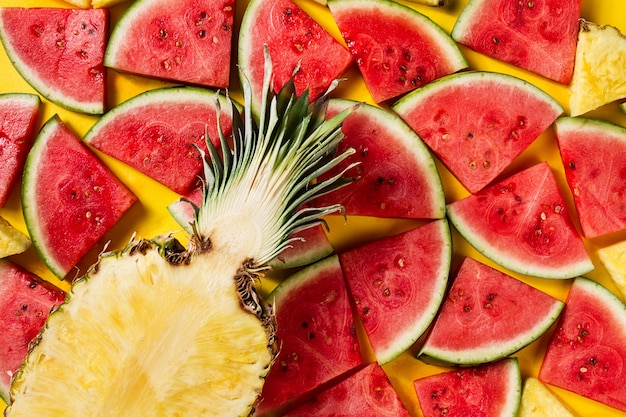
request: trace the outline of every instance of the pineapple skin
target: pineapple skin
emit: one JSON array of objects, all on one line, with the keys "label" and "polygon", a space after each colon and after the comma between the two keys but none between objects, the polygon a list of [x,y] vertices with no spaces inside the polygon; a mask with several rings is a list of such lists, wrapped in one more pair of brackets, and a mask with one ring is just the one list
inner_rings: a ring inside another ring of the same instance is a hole
[{"label": "pineapple skin", "polygon": [[[74,284],[64,304],[50,315],[45,327],[14,379],[11,389],[11,403],[5,411],[5,417],[60,416],[246,416],[252,414],[275,353],[270,345],[272,338],[271,317],[260,318],[263,308],[250,309],[250,303],[257,298],[246,292],[254,288],[250,274],[241,274],[242,262],[215,250],[180,252],[171,250],[171,240],[166,244],[156,239],[135,241],[121,251],[104,254],[85,276]],[[243,305],[241,292],[246,296],[247,307]]]}]

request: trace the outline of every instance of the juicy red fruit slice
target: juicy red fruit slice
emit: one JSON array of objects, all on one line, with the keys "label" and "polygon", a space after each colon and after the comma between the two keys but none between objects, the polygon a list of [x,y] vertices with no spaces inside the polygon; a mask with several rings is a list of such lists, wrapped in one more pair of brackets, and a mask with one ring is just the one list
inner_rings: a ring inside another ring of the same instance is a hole
[{"label": "juicy red fruit slice", "polygon": [[414,381],[415,388],[424,417],[456,416],[489,417],[512,417],[516,416],[521,397],[521,376],[518,362],[516,358],[512,358],[480,366],[455,370],[429,376]]},{"label": "juicy red fruit slice", "polygon": [[280,351],[267,377],[256,413],[261,415],[289,402],[336,377],[362,364],[359,345],[343,275],[337,256],[331,256],[311,265],[283,281],[267,298],[276,307],[277,335]]},{"label": "juicy red fruit slice", "polygon": [[299,96],[307,88],[310,100],[314,100],[327,90],[333,81],[341,76],[352,63],[352,57],[348,50],[332,36],[308,14],[291,0],[251,0],[244,15],[241,27],[239,42],[239,55],[238,62],[242,75],[248,78],[251,84],[253,97],[253,112],[257,112],[260,107],[264,72],[264,45],[267,45],[273,64],[274,89],[277,93],[293,75],[295,69],[299,69],[294,79],[296,91]]},{"label": "juicy red fruit slice", "polygon": [[117,222],[121,217],[135,202],[136,198],[89,149],[72,132],[56,115],[48,121],[41,130],[27,159],[22,194],[22,204],[25,222],[35,248],[43,260],[55,275],[60,278],[64,277],[76,264]]},{"label": "juicy red fruit slice", "polygon": [[18,71],[40,94],[52,101],[72,110],[93,114],[100,114],[104,112],[106,87],[106,72],[103,64],[104,50],[108,34],[109,12],[105,9],[93,9],[87,10],[52,8],[1,8],[0,13],[0,33],[8,55]]},{"label": "juicy red fruit slice", "polygon": [[150,1],[137,1],[131,5],[113,29],[105,57],[105,65],[115,69],[147,76],[201,85],[217,87],[228,87],[229,83],[232,39],[235,4],[233,0],[188,0],[182,1],[162,0]]},{"label": "juicy red fruit slice", "polygon": [[563,313],[557,325],[545,355],[539,374],[539,379],[546,383],[568,390],[626,412],[626,347],[624,343],[626,339],[626,306],[606,288],[597,283],[586,278],[578,277],[572,284]]},{"label": "juicy red fruit slice", "polygon": [[41,330],[50,311],[54,309],[64,301],[66,295],[61,291],[44,282],[40,278],[24,269],[18,265],[5,260],[0,260],[0,398],[8,403],[9,399],[8,391],[11,377],[18,369],[27,354],[29,345]]},{"label": "juicy red fruit slice", "polygon": [[285,417],[326,417],[331,416],[354,417],[370,416],[385,417],[410,417],[384,371],[377,363],[372,363],[335,385],[320,393],[294,410],[286,414]]},{"label": "juicy red fruit slice", "polygon": [[34,138],[34,131],[41,102],[37,95],[27,94],[2,94],[0,98],[0,207],[5,205],[12,189],[20,177],[25,160]]}]

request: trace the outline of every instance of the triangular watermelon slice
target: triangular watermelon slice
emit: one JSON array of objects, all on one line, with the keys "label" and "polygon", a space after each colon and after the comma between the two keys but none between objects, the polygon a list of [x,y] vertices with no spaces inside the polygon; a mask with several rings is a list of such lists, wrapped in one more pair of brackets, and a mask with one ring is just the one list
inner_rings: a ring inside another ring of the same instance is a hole
[{"label": "triangular watermelon slice", "polygon": [[15,374],[19,367],[26,357],[31,343],[40,332],[50,311],[59,306],[65,300],[65,294],[18,265],[6,260],[0,260],[0,399],[9,404],[9,391],[11,376]]},{"label": "triangular watermelon slice", "polygon": [[138,95],[114,107],[96,122],[83,138],[83,140],[103,152],[129,165],[165,185],[179,194],[186,194],[197,186],[203,167],[202,158],[198,149],[206,151],[206,134],[219,150],[218,119],[217,113],[218,101],[221,108],[219,122],[224,133],[230,135],[232,124],[231,109],[224,96],[210,90],[190,87],[176,87],[151,90]]},{"label": "triangular watermelon slice", "polygon": [[131,4],[113,28],[104,59],[105,65],[114,69],[146,76],[193,84],[227,88],[229,83],[235,4],[234,0],[138,0]]},{"label": "triangular watermelon slice", "polygon": [[379,417],[409,417],[408,413],[382,367],[374,362],[335,385],[320,393],[294,410],[284,414],[284,417],[327,417],[331,416],[354,417],[374,416]]},{"label": "triangular watermelon slice", "polygon": [[473,365],[499,360],[521,349],[541,336],[557,320],[564,304],[559,300],[506,274],[470,258],[465,258],[419,355],[425,362],[461,365]]},{"label": "triangular watermelon slice", "polygon": [[23,180],[22,201],[24,219],[35,249],[48,267],[59,278],[63,278],[76,264],[117,222],[128,209],[135,203],[136,198],[67,126],[63,124],[58,116],[52,116],[41,129],[27,158]]},{"label": "triangular watermelon slice", "polygon": [[626,229],[626,207],[624,203],[626,196],[626,128],[608,122],[586,118],[571,118],[565,117],[557,120],[556,125],[557,138],[568,185],[572,193],[584,237],[592,238]]},{"label": "triangular watermelon slice", "polygon": [[[564,109],[550,96],[536,87],[516,77],[490,72],[465,72],[445,77],[409,94],[391,106],[419,135],[457,179],[472,193],[477,192],[493,180],[545,130],[550,126]],[[505,100],[506,106],[500,105]]]},{"label": "triangular watermelon slice", "polygon": [[432,375],[416,380],[414,384],[421,409],[425,417],[458,416],[516,417],[521,397],[521,374],[517,358],[510,358],[493,363],[479,366],[454,370]]},{"label": "triangular watermelon slice", "polygon": [[467,241],[486,257],[512,271],[533,276],[558,279],[571,278],[591,271],[593,266],[582,240],[568,214],[565,203],[550,167],[547,163],[543,162],[530,167],[486,188],[475,194],[449,204],[448,209],[448,216],[454,226]]},{"label": "triangular watermelon slice", "polygon": [[[363,103],[343,122],[342,131],[345,137],[338,147],[338,153],[353,147],[356,152],[321,179],[339,174],[352,163],[359,162],[358,166],[346,173],[358,178],[355,182],[344,188],[338,193],[322,196],[315,200],[315,204],[323,206],[338,203],[343,205],[348,215],[372,216],[386,218],[411,218],[436,219],[445,217],[445,202],[442,183],[434,161],[425,144],[415,132],[396,115],[391,112],[378,107]],[[354,101],[342,99],[331,99],[326,116],[331,117],[343,110],[356,105]]]},{"label": "triangular watermelon slice", "polygon": [[10,60],[21,75],[32,87],[49,100],[72,110],[92,114],[100,114],[104,112],[106,87],[106,73],[103,63],[104,50],[108,34],[109,15],[107,9],[94,9],[86,10],[55,8],[0,8],[0,36]]},{"label": "triangular watermelon slice", "polygon": [[626,334],[626,305],[607,289],[600,284],[587,278],[579,277],[574,280],[570,289],[564,310],[546,352],[539,374],[539,379],[544,382],[576,393],[620,410],[626,412]]},{"label": "triangular watermelon slice", "polygon": [[397,235],[384,238],[339,254],[341,265],[358,313],[378,362],[383,365],[398,356],[411,346],[426,330],[434,318],[446,291],[451,259],[451,239],[448,223],[444,220],[437,220]]},{"label": "triangular watermelon slice", "polygon": [[468,64],[455,42],[445,31],[429,18],[416,10],[400,3],[389,0],[330,0],[328,5],[347,45],[353,55],[365,82],[375,102],[380,103],[398,96],[428,83],[438,78],[466,68]]},{"label": "triangular watermelon slice", "polygon": [[573,73],[581,5],[581,0],[512,1],[508,0],[470,0],[460,14],[452,31],[452,37],[460,43],[476,51],[564,84],[569,84]]},{"label": "triangular watermelon slice", "polygon": [[280,351],[267,377],[257,410],[257,415],[261,415],[272,410],[334,378],[362,364],[362,360],[348,296],[341,267],[337,256],[330,256],[292,275],[280,284],[267,298],[276,308],[277,334]]},{"label": "triangular watermelon slice", "polygon": [[21,176],[24,163],[29,150],[33,143],[35,126],[39,112],[41,102],[39,96],[32,94],[8,93],[0,95],[0,207],[5,205],[14,186]]},{"label": "triangular watermelon slice", "polygon": [[264,44],[268,49],[272,60],[274,83],[274,89],[277,93],[291,78],[294,71],[298,71],[294,79],[297,95],[308,89],[310,100],[314,100],[327,90],[333,81],[339,78],[352,65],[352,57],[349,51],[308,14],[291,0],[250,0],[242,20],[238,44],[238,64],[241,76],[249,80],[252,91],[252,113],[257,114],[260,106],[264,73]]}]

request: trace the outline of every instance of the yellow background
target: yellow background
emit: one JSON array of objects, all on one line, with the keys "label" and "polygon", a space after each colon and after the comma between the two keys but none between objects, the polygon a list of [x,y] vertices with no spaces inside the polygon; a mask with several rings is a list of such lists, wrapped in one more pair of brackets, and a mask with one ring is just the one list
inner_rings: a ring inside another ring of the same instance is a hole
[{"label": "yellow background", "polygon": [[[176,194],[145,176],[106,156],[98,154],[138,197],[139,201],[102,241],[110,241],[113,248],[122,247],[135,232],[144,238],[181,229],[167,214],[166,206],[177,198]],[[351,217],[345,225],[342,218],[330,218],[331,232],[328,236],[338,251],[362,241],[369,240],[411,227],[415,222]],[[447,370],[423,364],[414,357],[416,347],[384,367],[413,417],[421,415],[412,384],[414,379]],[[502,174],[507,175],[541,160],[548,160],[559,181],[571,213],[575,213],[571,197],[564,181],[563,171],[551,128],[549,129]],[[471,69],[496,71],[517,76],[530,82],[552,95],[568,111],[568,94],[567,87],[486,57],[462,47]],[[169,85],[164,82],[108,71],[108,108],[143,91]],[[581,16],[596,23],[614,25],[626,34],[626,2],[622,0],[583,0]],[[554,392],[582,417],[606,417],[625,416],[626,414],[554,387]],[[81,137],[98,118],[71,112],[44,99],[38,127],[56,113]],[[405,3],[427,15],[450,33],[457,17],[468,0],[448,0],[449,4],[439,9],[413,3]],[[14,69],[4,50],[0,48],[0,93],[13,92],[35,92]],[[549,338],[545,336],[514,355],[519,358],[523,377],[537,374]],[[619,294],[595,255],[597,248],[626,238],[626,232],[586,242],[596,268],[589,276],[605,285],[615,294]],[[347,75],[348,81],[341,84],[337,95],[374,104],[356,69],[352,68]],[[34,250],[30,250],[10,259],[67,290],[69,279],[62,282],[53,277],[37,256]],[[547,280],[523,276],[504,271],[564,301],[571,281]],[[326,8],[309,0],[297,0],[299,4],[333,34],[337,39],[341,39],[339,32]],[[21,214],[20,189],[17,185],[6,206],[0,209],[0,214],[21,230],[27,232]],[[453,231],[453,269],[465,255],[503,270],[479,254],[457,234]],[[439,164],[448,203],[463,197],[468,192]],[[617,103],[612,103],[587,115],[615,122],[626,127],[626,115],[618,107]],[[0,0],[0,6],[36,7],[71,7],[60,0]],[[89,253],[70,277],[78,275],[96,259],[100,246]],[[111,9],[112,26],[129,3],[124,3]],[[241,19],[247,0],[237,0],[237,24]],[[231,84],[232,95],[239,100],[237,77],[233,73]],[[278,279],[266,280],[265,290],[270,290]]]}]

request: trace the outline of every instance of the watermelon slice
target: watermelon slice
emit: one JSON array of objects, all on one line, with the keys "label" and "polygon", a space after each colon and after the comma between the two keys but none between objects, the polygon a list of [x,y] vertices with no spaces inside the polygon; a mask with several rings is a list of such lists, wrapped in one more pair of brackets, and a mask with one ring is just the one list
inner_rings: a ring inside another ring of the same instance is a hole
[{"label": "watermelon slice", "polygon": [[422,412],[425,417],[455,416],[490,417],[515,417],[520,404],[521,394],[521,377],[519,365],[517,358],[510,358],[493,363],[474,367],[455,370],[429,376],[416,380],[414,384]]},{"label": "watermelon slice", "polygon": [[559,300],[510,276],[470,258],[465,258],[421,351],[419,357],[426,362],[460,365],[474,365],[499,360],[521,349],[540,337],[558,318],[564,304]]},{"label": "watermelon slice", "polygon": [[331,256],[305,268],[286,279],[267,297],[276,308],[277,335],[280,351],[266,379],[257,413],[261,415],[277,407],[362,364],[359,345],[352,316],[348,295],[339,261],[337,256]]},{"label": "watermelon slice", "polygon": [[624,203],[626,196],[626,128],[608,122],[586,118],[572,118],[564,117],[556,121],[557,138],[568,184],[572,192],[584,236],[588,238],[592,238],[618,231],[626,228],[626,207]]},{"label": "watermelon slice", "polygon": [[137,0],[130,5],[112,30],[104,59],[104,64],[116,70],[186,83],[217,87],[228,87],[229,83],[235,5],[233,0]]},{"label": "watermelon slice", "polygon": [[[477,192],[493,180],[546,129],[562,114],[563,108],[550,96],[536,87],[516,77],[490,72],[466,72],[445,77],[407,95],[391,106],[419,135],[457,179],[472,193]],[[504,101],[506,106],[498,105]]]},{"label": "watermelon slice", "polygon": [[291,0],[250,0],[242,20],[238,44],[238,64],[241,76],[249,80],[252,91],[252,113],[257,115],[261,100],[264,71],[264,45],[267,45],[273,64],[274,90],[279,91],[289,80],[296,69],[295,86],[298,95],[308,88],[310,101],[317,98],[328,89],[332,82],[343,74],[352,63],[352,57],[347,49],[333,37],[308,14]]},{"label": "watermelon slice", "polygon": [[314,398],[288,413],[284,414],[284,417],[326,417],[331,416],[354,417],[370,416],[385,417],[410,417],[384,371],[378,364],[374,362],[337,384],[315,396]]},{"label": "watermelon slice", "polygon": [[219,142],[217,112],[217,103],[224,111],[220,112],[219,122],[226,135],[230,134],[232,123],[230,108],[224,96],[205,89],[187,87],[163,88],[147,91],[116,106],[99,119],[87,133],[83,140],[103,152],[127,164],[160,182],[179,194],[186,194],[197,186],[204,166],[198,148],[206,152],[206,133],[219,150]]},{"label": "watermelon slice", "polygon": [[512,271],[533,276],[557,279],[571,278],[591,271],[593,266],[582,240],[570,218],[555,178],[548,164],[543,162],[526,169],[486,188],[475,194],[448,205],[448,216],[451,222],[464,238],[476,249],[488,258]]},{"label": "watermelon slice", "polygon": [[76,136],[57,116],[53,116],[41,129],[27,158],[23,180],[22,201],[24,219],[34,246],[43,261],[58,278],[63,278],[76,264],[121,217],[135,202],[136,198]]},{"label": "watermelon slice", "polygon": [[564,310],[546,352],[539,374],[539,379],[544,382],[581,395],[626,412],[626,344],[626,306],[610,291],[595,281],[579,276],[574,281],[570,289]]},{"label": "watermelon slice", "polygon": [[467,62],[454,41],[445,31],[429,18],[412,8],[390,0],[330,0],[328,5],[347,45],[355,59],[367,87],[376,103],[381,103],[419,87],[445,75],[453,73],[467,67]]},{"label": "watermelon slice", "polygon": [[6,260],[0,260],[0,399],[9,404],[9,389],[11,376],[16,372],[27,355],[29,344],[36,338],[44,324],[49,312],[59,306],[64,300],[65,294],[61,291],[44,282],[40,278],[24,269],[18,265]]},{"label": "watermelon slice", "polygon": [[[281,252],[277,258],[270,262],[271,267],[277,269],[284,269],[300,267],[311,264],[319,260],[332,254],[334,250],[326,234],[322,225],[320,225],[309,228],[296,233],[293,237],[295,238],[291,246]],[[200,187],[185,196],[168,205],[168,210],[172,216],[184,229],[190,233],[192,232],[191,223],[194,218],[194,208],[192,203],[199,207],[202,199],[202,193]]]},{"label": "watermelon slice", "polygon": [[564,84],[570,84],[573,72],[581,5],[581,0],[552,0],[519,2],[507,0],[470,0],[459,16],[451,34],[456,41],[478,52]]},{"label": "watermelon slice", "polygon": [[0,8],[0,36],[10,60],[23,78],[44,97],[71,110],[92,114],[104,113],[106,85],[106,73],[103,63],[104,50],[108,34],[109,15],[107,9],[93,9],[87,10],[52,8]]},{"label": "watermelon slice", "polygon": [[378,362],[383,365],[395,358],[405,351],[422,335],[433,320],[443,298],[446,288],[451,259],[451,239],[448,223],[444,220],[436,220],[398,235],[388,237],[350,250],[339,254],[341,265],[358,313]]},{"label": "watermelon slice", "polygon": [[[434,161],[426,146],[410,127],[394,114],[384,109],[364,103],[344,121],[342,128],[345,137],[339,145],[338,153],[353,147],[357,152],[320,179],[339,174],[352,163],[356,162],[360,164],[347,174],[357,176],[356,181],[340,193],[319,197],[314,203],[322,206],[339,203],[344,206],[347,214],[388,218],[413,218],[436,219],[445,217],[445,201],[442,184]],[[353,100],[331,99],[326,116],[330,117],[356,104]]]},{"label": "watermelon slice", "polygon": [[35,126],[38,116],[41,102],[38,95],[31,94],[9,93],[0,95],[0,208],[5,205],[14,186],[21,176],[24,163],[33,141]]}]

